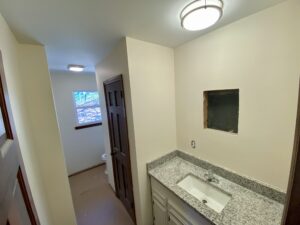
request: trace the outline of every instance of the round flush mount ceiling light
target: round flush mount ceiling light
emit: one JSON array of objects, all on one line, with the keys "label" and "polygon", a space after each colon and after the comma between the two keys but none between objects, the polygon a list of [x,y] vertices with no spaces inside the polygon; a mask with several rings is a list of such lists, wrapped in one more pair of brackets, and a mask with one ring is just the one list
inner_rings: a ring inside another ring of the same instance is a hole
[{"label": "round flush mount ceiling light", "polygon": [[75,72],[82,72],[83,71],[85,67],[81,65],[75,65],[71,64],[73,65],[68,65],[69,72],[70,71]]},{"label": "round flush mount ceiling light", "polygon": [[180,17],[181,21],[181,25],[184,29],[192,31],[202,30],[212,26],[219,21],[222,16],[223,12],[223,7],[224,5],[222,0],[196,0],[185,6],[181,12]]}]

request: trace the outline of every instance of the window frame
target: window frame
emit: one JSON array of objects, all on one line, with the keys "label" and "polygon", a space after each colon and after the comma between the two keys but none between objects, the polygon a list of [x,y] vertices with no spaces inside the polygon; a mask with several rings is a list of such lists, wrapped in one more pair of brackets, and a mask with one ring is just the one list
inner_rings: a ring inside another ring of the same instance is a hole
[{"label": "window frame", "polygon": [[[211,129],[217,131],[225,132],[229,134],[231,134],[238,135],[239,131],[239,127],[240,107],[240,88],[233,88],[229,89],[223,89],[209,90],[203,91],[203,115],[204,129]],[[219,97],[223,95],[233,94],[237,94],[237,100],[236,104],[237,110],[237,115],[235,119],[236,129],[230,130],[224,129],[223,127],[209,126],[209,113],[210,109],[209,104],[209,98],[213,93],[214,97],[218,96]]]},{"label": "window frame", "polygon": [[[78,118],[77,109],[82,108],[82,109],[87,108],[94,108],[92,107],[87,107],[89,106],[81,107],[76,107],[76,101],[74,97],[74,92],[97,92],[99,97],[99,103],[100,111],[101,113],[100,96],[99,91],[97,90],[87,90],[77,89],[72,91],[72,97],[74,110],[75,120],[76,126],[74,127],[76,131],[77,130],[93,127],[102,125],[102,117],[100,121],[88,123],[80,124],[78,120]],[[93,107],[96,108],[97,106]],[[102,112],[101,115],[102,116]]]}]

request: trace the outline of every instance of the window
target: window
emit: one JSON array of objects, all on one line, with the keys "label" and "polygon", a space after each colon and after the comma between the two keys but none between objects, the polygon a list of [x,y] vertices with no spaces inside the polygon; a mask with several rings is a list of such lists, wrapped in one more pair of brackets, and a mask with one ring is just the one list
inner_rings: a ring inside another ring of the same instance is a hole
[{"label": "window", "polygon": [[204,127],[234,133],[238,133],[238,128],[239,106],[239,89],[231,89],[233,90],[228,90],[206,91],[204,93]]},{"label": "window", "polygon": [[100,124],[102,120],[100,106],[99,95],[97,91],[74,91],[73,93],[73,97],[76,113],[77,121],[77,125],[80,126],[75,128],[87,127],[84,125],[100,125]]}]

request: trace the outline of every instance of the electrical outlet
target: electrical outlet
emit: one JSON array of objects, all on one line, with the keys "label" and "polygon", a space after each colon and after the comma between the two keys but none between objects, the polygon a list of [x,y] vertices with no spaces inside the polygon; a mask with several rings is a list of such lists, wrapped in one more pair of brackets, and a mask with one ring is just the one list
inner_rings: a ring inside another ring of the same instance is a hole
[{"label": "electrical outlet", "polygon": [[195,140],[192,140],[191,142],[191,146],[194,150],[196,148],[196,144]]}]

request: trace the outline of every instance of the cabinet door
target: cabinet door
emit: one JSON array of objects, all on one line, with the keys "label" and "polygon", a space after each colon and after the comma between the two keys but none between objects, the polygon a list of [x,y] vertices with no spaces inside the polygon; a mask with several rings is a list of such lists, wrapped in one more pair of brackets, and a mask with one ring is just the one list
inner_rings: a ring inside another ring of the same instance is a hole
[{"label": "cabinet door", "polygon": [[172,202],[169,202],[168,207],[168,225],[194,225],[189,221],[188,221],[184,215],[176,208]]},{"label": "cabinet door", "polygon": [[154,225],[167,225],[167,215],[168,217],[167,210],[167,199],[161,194],[156,191],[154,191],[153,194],[153,213]]},{"label": "cabinet door", "polygon": [[168,224],[169,225],[186,225],[184,224],[178,220],[175,216],[171,215],[169,215]]},{"label": "cabinet door", "polygon": [[192,225],[192,223],[191,223],[182,217],[178,214],[173,212],[174,211],[169,211],[168,218],[168,225]]},{"label": "cabinet door", "polygon": [[153,201],[153,207],[154,221],[154,225],[167,225],[167,210],[165,206],[161,205],[158,201],[154,200]]}]

